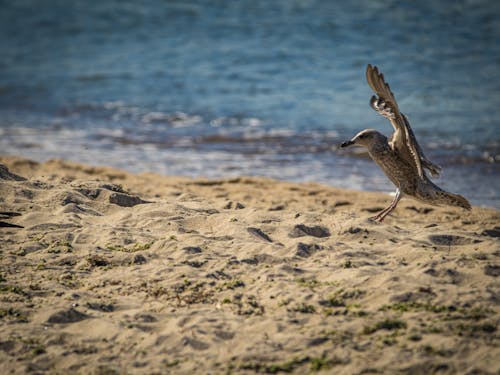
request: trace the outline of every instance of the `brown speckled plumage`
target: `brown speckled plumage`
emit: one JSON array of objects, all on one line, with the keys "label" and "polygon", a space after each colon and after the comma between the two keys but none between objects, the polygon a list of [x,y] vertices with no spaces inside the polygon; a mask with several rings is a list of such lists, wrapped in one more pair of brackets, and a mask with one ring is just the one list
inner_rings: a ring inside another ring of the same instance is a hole
[{"label": "brown speckled plumage", "polygon": [[370,101],[371,107],[390,121],[395,130],[390,140],[376,130],[368,129],[362,131],[349,141],[343,143],[340,147],[346,147],[352,145],[360,145],[366,147],[371,157],[381,168],[387,176],[397,187],[396,196],[391,204],[373,218],[381,222],[397,205],[402,196],[409,196],[428,204],[457,206],[468,210],[472,209],[469,203],[463,196],[444,191],[432,182],[426,174],[425,169],[433,175],[439,175],[440,168],[426,158],[415,136],[405,115],[400,112],[394,96],[383,76],[376,67],[368,65],[366,75],[368,83],[377,95],[372,97]]}]

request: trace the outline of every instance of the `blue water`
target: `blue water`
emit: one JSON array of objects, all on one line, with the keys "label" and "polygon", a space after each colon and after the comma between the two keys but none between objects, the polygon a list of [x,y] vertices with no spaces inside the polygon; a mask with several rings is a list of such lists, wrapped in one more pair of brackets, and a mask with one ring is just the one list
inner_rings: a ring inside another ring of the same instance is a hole
[{"label": "blue water", "polygon": [[134,171],[151,171],[175,175],[208,176],[262,175],[297,181],[315,181],[343,187],[389,192],[394,188],[372,161],[354,151],[338,151],[337,145],[367,126],[391,134],[390,124],[367,106],[371,93],[364,77],[367,62],[378,65],[387,78],[403,112],[408,115],[415,132],[429,158],[443,166],[443,176],[435,182],[442,187],[465,195],[474,203],[500,208],[500,3],[496,1],[349,1],[280,0],[266,1],[180,1],[142,0],[59,1],[15,0],[0,2],[0,154],[24,155],[41,161],[56,157],[94,164],[110,165]]}]

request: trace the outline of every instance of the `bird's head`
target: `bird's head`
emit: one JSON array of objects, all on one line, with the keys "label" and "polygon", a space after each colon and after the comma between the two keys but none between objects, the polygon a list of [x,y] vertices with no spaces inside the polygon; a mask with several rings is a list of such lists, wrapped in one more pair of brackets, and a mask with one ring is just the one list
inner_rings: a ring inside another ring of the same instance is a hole
[{"label": "bird's head", "polygon": [[383,134],[373,129],[365,129],[359,133],[350,140],[343,142],[339,147],[343,148],[354,145],[363,146],[369,149],[374,145],[381,141],[383,142],[387,138]]}]

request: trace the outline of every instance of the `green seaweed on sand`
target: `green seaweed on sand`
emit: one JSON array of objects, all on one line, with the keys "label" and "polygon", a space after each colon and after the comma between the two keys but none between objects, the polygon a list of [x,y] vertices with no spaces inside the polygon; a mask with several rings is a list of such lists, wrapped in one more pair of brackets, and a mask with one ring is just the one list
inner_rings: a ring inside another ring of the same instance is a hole
[{"label": "green seaweed on sand", "polygon": [[364,327],[363,332],[365,334],[371,334],[379,330],[393,330],[406,329],[407,325],[408,324],[404,321],[399,319],[392,319],[389,318],[382,320],[372,325]]},{"label": "green seaweed on sand", "polygon": [[109,244],[105,246],[106,250],[112,251],[127,252],[135,252],[142,251],[150,249],[154,242],[155,241],[153,241],[145,243],[141,243],[137,242],[130,246],[116,245]]}]

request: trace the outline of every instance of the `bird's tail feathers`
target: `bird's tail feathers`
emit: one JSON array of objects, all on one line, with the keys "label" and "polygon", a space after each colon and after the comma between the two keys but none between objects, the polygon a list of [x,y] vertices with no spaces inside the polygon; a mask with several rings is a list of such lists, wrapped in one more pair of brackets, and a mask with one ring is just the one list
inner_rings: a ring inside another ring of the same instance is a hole
[{"label": "bird's tail feathers", "polygon": [[467,210],[471,210],[472,208],[468,200],[461,195],[447,192],[445,191],[440,191],[436,192],[438,200],[438,203],[453,206],[457,206],[463,208]]}]

